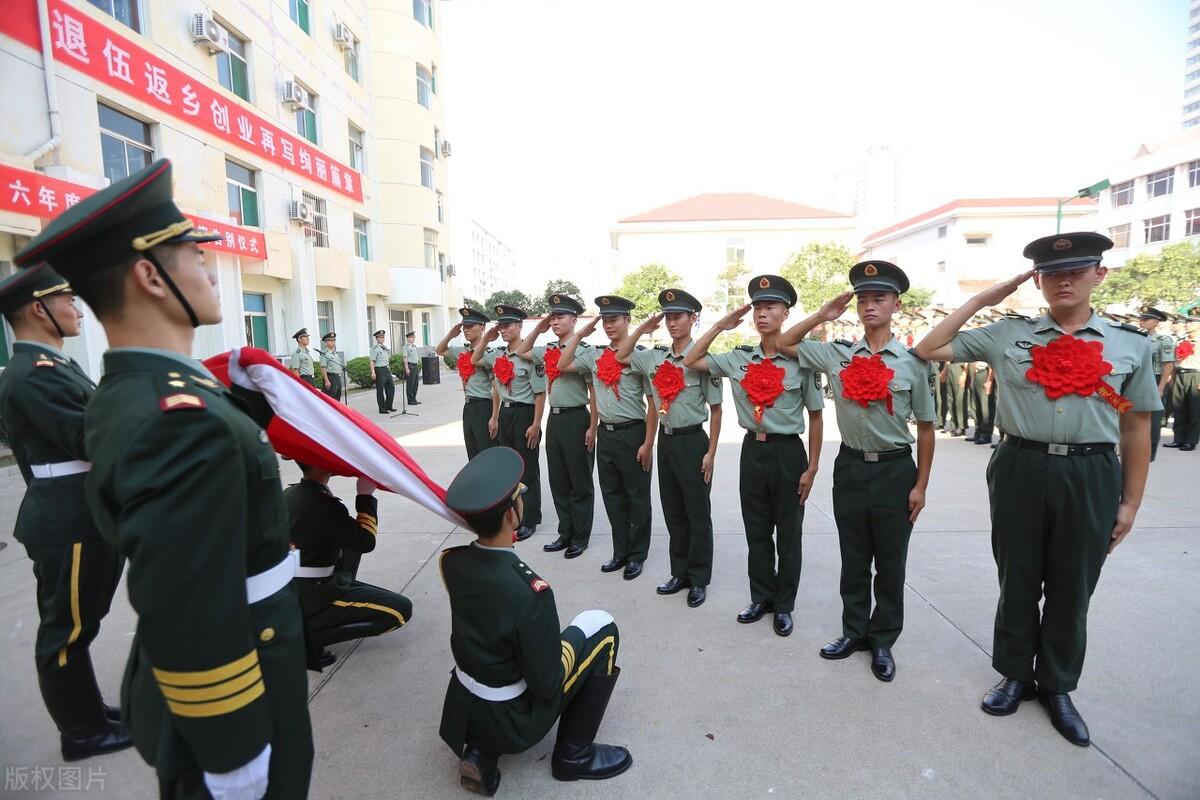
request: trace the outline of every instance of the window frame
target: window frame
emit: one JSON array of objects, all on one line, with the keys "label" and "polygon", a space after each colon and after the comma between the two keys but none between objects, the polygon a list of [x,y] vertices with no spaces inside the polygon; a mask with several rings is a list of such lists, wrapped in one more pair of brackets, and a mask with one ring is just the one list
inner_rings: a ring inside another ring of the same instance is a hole
[{"label": "window frame", "polygon": [[[233,207],[229,209],[229,215],[237,220],[237,224],[246,227],[261,227],[261,217],[257,185],[257,171],[226,156],[225,160],[227,195],[228,200],[229,190],[235,187],[238,191],[239,206],[235,215]],[[250,182],[249,184],[229,175],[229,169],[231,165],[249,172]],[[247,192],[252,195],[253,221],[247,221],[245,212]]]},{"label": "window frame", "polygon": [[[318,96],[305,83],[296,81],[306,92],[306,104],[295,111],[296,129],[298,135],[314,145],[320,146],[319,137],[319,122],[317,114],[317,106]],[[301,115],[311,115],[312,125],[312,135],[310,136],[307,130],[308,116]]]},{"label": "window frame", "polygon": [[314,247],[329,247],[328,219],[326,201],[305,190],[302,194],[302,200],[311,207],[313,214],[312,223],[303,223],[303,231],[305,238],[311,242]]},{"label": "window frame", "polygon": [[1124,248],[1129,247],[1132,233],[1132,228],[1131,223],[1124,223],[1122,224],[1113,226],[1108,229],[1109,238],[1114,242],[1114,249]]},{"label": "window frame", "polygon": [[[437,189],[435,163],[436,159],[428,148],[420,147],[421,186],[436,192]],[[426,157],[428,153],[428,160]]]},{"label": "window frame", "polygon": [[370,239],[369,220],[356,214],[352,215],[353,225],[353,231],[355,243],[355,255],[365,261],[370,261]]},{"label": "window frame", "polygon": [[[318,325],[318,340],[328,333],[336,330],[335,321],[335,306],[334,301],[325,299],[316,299],[316,309]],[[328,311],[324,315],[322,311]]]},{"label": "window frame", "polygon": [[356,83],[361,84],[361,64],[359,48],[360,46],[360,40],[355,36],[351,45],[343,48],[343,65],[345,73]]},{"label": "window frame", "polygon": [[[270,326],[270,295],[262,292],[242,291],[243,301],[242,305],[244,328],[246,335],[245,346],[260,346],[253,341],[253,330],[250,318],[260,317],[265,320],[267,341],[263,349],[270,351],[270,341],[271,337]],[[248,296],[261,297],[263,302],[263,310],[259,311],[246,308],[246,300]]]},{"label": "window frame", "polygon": [[[1173,193],[1173,184],[1175,168],[1171,167],[1151,173],[1145,176],[1147,199],[1150,199],[1167,196]],[[1158,188],[1165,185],[1165,189],[1159,191]]]},{"label": "window frame", "polygon": [[[311,4],[310,0],[289,0],[289,18],[307,35],[311,36],[312,23],[311,14]],[[303,15],[303,22],[299,19]]]},{"label": "window frame", "polygon": [[1195,188],[1200,187],[1200,159],[1196,159],[1187,164],[1189,188]]},{"label": "window frame", "polygon": [[424,260],[424,267],[427,269],[438,269],[438,264],[437,258],[438,252],[438,234],[436,230],[425,228],[423,232]]},{"label": "window frame", "polygon": [[413,17],[415,21],[431,30],[434,30],[433,11],[433,0],[413,0]]},{"label": "window frame", "polygon": [[131,16],[131,21],[123,20],[116,12],[116,0],[87,0],[88,4],[111,17],[118,22],[140,34],[143,33],[143,15],[141,7],[141,0],[129,0],[129,8]]},{"label": "window frame", "polygon": [[[248,102],[252,102],[249,59],[245,51],[249,44],[249,40],[243,37],[218,18],[215,23],[228,35],[231,47],[216,53],[217,76],[219,84],[232,94]],[[235,62],[240,63],[243,71],[244,94],[237,90],[234,69]],[[233,51],[232,46],[236,41],[242,52]],[[227,70],[228,74],[228,84],[223,73]],[[223,71],[223,64],[229,65]]]},{"label": "window frame", "polygon": [[1135,192],[1135,180],[1131,179],[1112,186],[1110,192],[1110,202],[1113,208],[1130,205],[1134,202]]},{"label": "window frame", "polygon": [[[153,139],[153,124],[140,119],[113,106],[98,100],[97,107],[101,149],[102,172],[114,183],[153,163],[155,155],[155,149]],[[120,132],[111,128],[106,128],[101,117],[101,107],[142,126],[145,136],[145,141],[139,142]],[[119,141],[122,145],[125,169],[125,174],[118,176],[109,175],[104,154],[104,137]],[[134,169],[130,169],[129,153],[131,147],[149,155],[143,164]]]},{"label": "window frame", "polygon": [[432,76],[428,69],[418,62],[415,67],[417,94],[417,100],[418,104],[427,109],[431,109],[434,94],[432,86]]},{"label": "window frame", "polygon": [[364,172],[365,168],[365,131],[357,126],[352,122],[348,121],[348,132],[349,154],[348,164],[360,174]]},{"label": "window frame", "polygon": [[1185,210],[1185,237],[1200,236],[1200,208],[1194,208]]},{"label": "window frame", "polygon": [[[1169,241],[1170,237],[1170,214],[1153,217],[1144,220],[1144,244],[1152,244]],[[1152,238],[1153,232],[1161,229],[1162,235],[1158,238]]]}]

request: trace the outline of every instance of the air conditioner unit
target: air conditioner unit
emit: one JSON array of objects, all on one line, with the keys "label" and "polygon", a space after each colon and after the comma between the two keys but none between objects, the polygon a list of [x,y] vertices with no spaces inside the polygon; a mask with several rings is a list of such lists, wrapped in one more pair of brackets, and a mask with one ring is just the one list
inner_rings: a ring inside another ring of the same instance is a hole
[{"label": "air conditioner unit", "polygon": [[456,275],[456,269],[455,265],[451,263],[446,266],[446,272],[447,276],[452,277]]},{"label": "air conditioner unit", "polygon": [[206,48],[210,55],[227,50],[229,45],[228,34],[209,12],[205,11],[192,14],[190,29],[193,42]]},{"label": "air conditioner unit", "polygon": [[333,37],[335,44],[344,49],[349,49],[354,46],[355,38],[352,32],[346,24],[340,22],[336,24]]},{"label": "air conditioner unit", "polygon": [[443,158],[449,158],[452,154],[452,150],[450,142],[447,140],[443,140],[441,147],[441,154]]},{"label": "air conditioner unit", "polygon": [[292,201],[289,206],[289,219],[303,223],[310,223],[313,219],[313,214],[312,209],[307,203],[300,201]]},{"label": "air conditioner unit", "polygon": [[308,105],[308,92],[299,83],[294,80],[285,82],[282,98],[283,102],[289,106],[295,111]]}]

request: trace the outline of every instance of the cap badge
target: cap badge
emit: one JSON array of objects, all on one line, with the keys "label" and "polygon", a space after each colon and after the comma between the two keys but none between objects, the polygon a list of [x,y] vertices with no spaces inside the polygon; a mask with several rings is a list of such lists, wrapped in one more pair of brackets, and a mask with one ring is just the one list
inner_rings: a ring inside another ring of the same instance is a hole
[{"label": "cap badge", "polygon": [[1056,251],[1065,251],[1071,249],[1073,246],[1072,242],[1068,239],[1064,238],[1060,238],[1053,243],[1052,248]]},{"label": "cap badge", "polygon": [[759,287],[763,289],[770,288],[771,284],[770,280],[766,277],[762,277],[759,281]]},{"label": "cap badge", "polygon": [[604,305],[609,305],[611,304],[611,300],[607,297],[603,297],[602,299],[601,297],[601,304]]},{"label": "cap badge", "polygon": [[673,301],[677,298],[674,292],[668,290],[664,295],[667,301]]},{"label": "cap badge", "polygon": [[502,314],[504,310],[502,305],[498,305],[494,308],[497,314]]},{"label": "cap badge", "polygon": [[561,303],[561,299],[558,295],[554,295],[551,299],[554,304],[558,304]]},{"label": "cap badge", "polygon": [[868,264],[864,269],[864,275],[872,277],[878,275],[878,268],[872,264]]}]

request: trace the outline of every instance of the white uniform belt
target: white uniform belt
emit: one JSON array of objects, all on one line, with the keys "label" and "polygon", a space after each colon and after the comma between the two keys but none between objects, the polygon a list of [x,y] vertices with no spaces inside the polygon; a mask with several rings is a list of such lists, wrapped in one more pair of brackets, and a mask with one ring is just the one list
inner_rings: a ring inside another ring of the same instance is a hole
[{"label": "white uniform belt", "polygon": [[299,550],[290,550],[285,558],[274,566],[260,573],[250,576],[246,579],[247,603],[253,604],[266,599],[285,587],[292,579],[296,572],[300,555]]},{"label": "white uniform belt", "polygon": [[484,700],[498,702],[514,699],[522,695],[527,689],[527,684],[524,679],[512,684],[501,687],[494,687],[483,684],[473,678],[456,665],[454,671],[460,683],[471,693]]},{"label": "white uniform belt", "polygon": [[320,567],[313,567],[297,566],[295,573],[295,577],[302,578],[325,578],[331,576],[334,571],[334,564]]},{"label": "white uniform belt", "polygon": [[44,479],[67,476],[90,471],[91,466],[90,462],[79,460],[53,463],[29,465],[34,478]]}]

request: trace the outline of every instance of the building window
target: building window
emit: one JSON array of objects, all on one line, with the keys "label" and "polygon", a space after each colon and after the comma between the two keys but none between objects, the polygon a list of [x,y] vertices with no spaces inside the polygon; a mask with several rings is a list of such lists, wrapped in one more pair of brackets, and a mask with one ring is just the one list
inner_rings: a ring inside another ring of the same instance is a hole
[{"label": "building window", "polygon": [[948,234],[948,226],[942,224],[937,230],[937,238],[939,239],[946,238]]},{"label": "building window", "polygon": [[422,345],[428,345],[431,340],[431,313],[426,311],[421,313],[422,339]]},{"label": "building window", "polygon": [[153,161],[154,153],[151,140],[151,125],[102,104],[98,104],[104,174],[112,182],[117,182],[147,166]]},{"label": "building window", "polygon": [[417,96],[418,103],[427,109],[431,107],[432,87],[432,77],[428,69],[417,63],[416,68],[416,74]]},{"label": "building window", "polygon": [[334,302],[326,300],[318,300],[316,304],[319,334],[318,338],[322,337],[328,333],[335,331],[334,314]]},{"label": "building window", "polygon": [[373,336],[376,330],[376,320],[375,307],[372,305],[367,305],[368,338],[368,341],[374,342]]},{"label": "building window", "polygon": [[348,127],[349,153],[349,163],[352,168],[361,173],[364,169],[364,132],[349,122]]},{"label": "building window", "polygon": [[432,92],[436,95],[438,92],[438,71],[436,65],[431,65],[430,69],[431,79],[431,86]]},{"label": "building window", "polygon": [[421,185],[432,190],[436,190],[433,152],[423,146],[420,150],[421,172]]},{"label": "building window", "polygon": [[1146,183],[1147,195],[1151,198],[1163,196],[1170,194],[1173,189],[1174,168],[1169,168],[1146,176]]},{"label": "building window", "polygon": [[140,22],[139,5],[138,0],[87,0],[90,4],[110,15],[123,24],[137,32],[142,33]]},{"label": "building window", "polygon": [[1200,23],[1193,23],[1189,28],[1189,35],[1200,31]]},{"label": "building window", "polygon": [[1124,248],[1129,246],[1130,238],[1131,225],[1128,223],[1109,228],[1109,238],[1114,242],[1114,248]]},{"label": "building window", "polygon": [[1189,119],[1184,121],[1183,126],[1184,130],[1200,124],[1200,117]]},{"label": "building window", "polygon": [[407,310],[389,309],[390,330],[392,346],[395,350],[399,350],[399,344],[404,342],[408,331],[412,330],[412,314],[411,310]]},{"label": "building window", "polygon": [[936,267],[937,265],[937,273],[946,273],[946,261],[938,261]]},{"label": "building window", "polygon": [[444,199],[442,191],[437,191],[436,195],[437,199],[437,217],[439,223],[444,223]]},{"label": "building window", "polygon": [[432,0],[413,0],[413,15],[415,20],[426,27],[433,28]]},{"label": "building window", "polygon": [[1184,113],[1192,113],[1200,109],[1200,101],[1196,101],[1185,105],[1183,109]]},{"label": "building window", "polygon": [[1145,243],[1147,244],[1169,240],[1170,228],[1170,215],[1164,215],[1144,220]]},{"label": "building window", "polygon": [[1200,235],[1200,208],[1185,211],[1185,236],[1191,237],[1192,236]]},{"label": "building window", "polygon": [[318,143],[316,110],[317,106],[317,96],[308,87],[301,84],[305,91],[305,105],[296,110],[296,132],[314,144]]},{"label": "building window", "polygon": [[442,142],[440,129],[435,126],[434,129],[434,154],[435,158],[441,157],[442,151]]},{"label": "building window", "polygon": [[1185,91],[1184,96],[1186,98],[1192,97],[1200,93],[1200,86],[1195,87],[1191,87]]},{"label": "building window", "polygon": [[302,193],[303,202],[307,204],[312,212],[312,220],[304,225],[303,229],[305,237],[309,239],[314,247],[329,247],[327,214],[325,201],[307,192]]},{"label": "building window", "polygon": [[229,215],[240,225],[257,227],[259,223],[258,201],[254,171],[227,159],[225,163]]},{"label": "building window", "polygon": [[745,244],[746,242],[744,238],[727,238],[725,246],[725,263],[727,267],[738,265],[743,265],[745,262]]},{"label": "building window", "polygon": [[359,61],[359,49],[360,43],[358,39],[354,39],[351,45],[345,47],[343,51],[344,67],[346,73],[350,78],[356,82],[360,82]]},{"label": "building window", "polygon": [[1200,54],[1195,55],[1191,56],[1187,59],[1187,66],[1192,66],[1196,64],[1200,63]]},{"label": "building window", "polygon": [[1125,206],[1131,204],[1134,199],[1134,181],[1130,180],[1114,185],[1111,190],[1111,202],[1113,207]]},{"label": "building window", "polygon": [[289,14],[291,19],[307,34],[311,35],[310,22],[310,5],[309,0],[289,0]]},{"label": "building window", "polygon": [[966,245],[979,246],[987,245],[990,239],[990,234],[968,234],[964,236]]},{"label": "building window", "polygon": [[244,100],[250,101],[248,71],[248,64],[246,54],[247,42],[235,34],[223,25],[220,26],[228,33],[229,43],[228,49],[217,53],[217,66],[218,78],[220,85]]},{"label": "building window", "polygon": [[429,229],[424,229],[424,266],[428,269],[436,269],[438,265],[437,262],[437,232]]},{"label": "building window", "polygon": [[1200,160],[1189,162],[1188,167],[1189,188],[1195,188],[1200,185]]},{"label": "building window", "polygon": [[355,255],[365,260],[370,260],[370,254],[368,232],[368,220],[355,215],[353,221],[355,244]]},{"label": "building window", "polygon": [[246,346],[257,347],[269,351],[269,320],[267,310],[267,296],[262,294],[243,292],[243,298],[245,341]]},{"label": "building window", "polygon": [[[1190,82],[1199,78],[1200,78],[1200,70],[1196,70],[1187,74],[1185,77],[1185,82]],[[1188,60],[1191,61],[1191,59]]]}]

